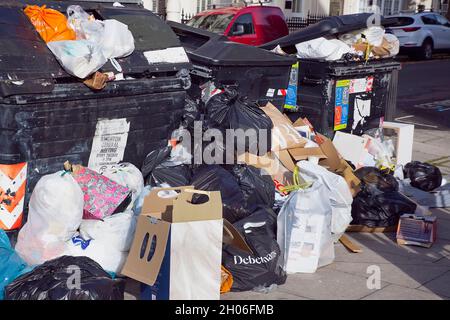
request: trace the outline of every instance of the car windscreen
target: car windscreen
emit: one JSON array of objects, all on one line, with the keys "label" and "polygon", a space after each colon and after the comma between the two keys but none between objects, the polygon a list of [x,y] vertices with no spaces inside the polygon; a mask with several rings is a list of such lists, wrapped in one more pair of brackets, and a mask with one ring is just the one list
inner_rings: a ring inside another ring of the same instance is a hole
[{"label": "car windscreen", "polygon": [[205,30],[216,33],[224,33],[227,27],[232,20],[235,14],[212,14],[208,15],[197,16],[191,19],[187,24],[187,25]]},{"label": "car windscreen", "polygon": [[414,23],[415,22],[414,18],[410,17],[400,16],[398,17],[392,17],[397,19],[397,22],[391,27],[401,27],[410,25]]}]

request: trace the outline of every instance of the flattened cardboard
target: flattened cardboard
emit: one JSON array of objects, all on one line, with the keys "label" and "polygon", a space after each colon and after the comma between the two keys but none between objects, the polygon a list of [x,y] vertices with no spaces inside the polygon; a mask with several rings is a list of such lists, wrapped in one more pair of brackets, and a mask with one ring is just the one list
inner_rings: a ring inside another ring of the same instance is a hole
[{"label": "flattened cardboard", "polygon": [[319,138],[323,141],[320,145],[320,147],[322,151],[327,158],[323,160],[320,161],[320,164],[324,166],[329,168],[330,171],[336,171],[340,169],[341,167],[341,158],[338,152],[334,146],[331,140],[324,136],[320,134],[318,134]]},{"label": "flattened cardboard", "polygon": [[338,131],[335,135],[333,140],[333,144],[340,154],[345,160],[350,161],[358,168],[363,166],[365,156],[368,154],[368,149],[370,144],[370,140],[366,137],[362,137]]},{"label": "flattened cardboard", "polygon": [[292,180],[293,175],[292,172],[287,169],[275,155],[272,151],[263,156],[258,156],[248,153],[241,154],[237,156],[238,163],[245,163],[253,166],[260,169],[264,169],[267,173],[271,175],[272,179],[278,181],[284,185],[288,185],[292,184],[293,178]]},{"label": "flattened cardboard", "polygon": [[349,225],[346,230],[346,232],[353,232],[372,233],[391,233],[396,231],[397,229],[397,225],[393,226],[385,227],[370,227],[362,225]]},{"label": "flattened cardboard", "polygon": [[[124,267],[122,269],[121,274],[122,274],[138,281],[150,285],[154,285],[160,269],[165,253],[170,230],[170,223],[164,221],[141,215],[138,219],[134,240]],[[154,253],[150,261],[146,261],[152,245],[152,240],[155,235],[156,244]],[[141,259],[141,252],[144,240],[147,234],[149,235],[147,244],[144,254]]]},{"label": "flattened cardboard", "polygon": [[296,165],[296,164],[293,160],[288,150],[279,150],[281,151],[274,152],[274,154],[282,164],[285,168],[292,172],[294,172]]},{"label": "flattened cardboard", "polygon": [[297,131],[292,124],[292,122],[287,118],[274,106],[270,102],[266,106],[261,108],[272,121],[273,125],[272,132],[272,151],[276,151],[299,147],[303,147],[307,142]]},{"label": "flattened cardboard", "polygon": [[297,161],[306,160],[311,156],[316,157],[320,159],[322,159],[326,158],[326,157],[320,147],[314,147],[312,148],[298,148],[288,149],[289,154],[291,155],[293,159]]},{"label": "flattened cardboard", "polygon": [[245,239],[241,234],[228,220],[224,219],[224,226],[223,243],[228,244],[226,245],[231,245],[244,251],[251,254],[255,254],[253,252],[247,243]]}]

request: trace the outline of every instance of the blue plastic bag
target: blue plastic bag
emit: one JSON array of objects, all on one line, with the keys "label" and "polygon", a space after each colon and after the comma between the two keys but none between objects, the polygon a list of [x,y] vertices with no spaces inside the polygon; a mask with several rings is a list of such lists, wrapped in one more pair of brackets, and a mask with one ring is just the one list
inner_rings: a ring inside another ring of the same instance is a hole
[{"label": "blue plastic bag", "polygon": [[4,291],[5,287],[21,275],[32,270],[20,257],[11,246],[7,235],[4,231],[0,229],[0,300],[3,300],[4,296]]}]

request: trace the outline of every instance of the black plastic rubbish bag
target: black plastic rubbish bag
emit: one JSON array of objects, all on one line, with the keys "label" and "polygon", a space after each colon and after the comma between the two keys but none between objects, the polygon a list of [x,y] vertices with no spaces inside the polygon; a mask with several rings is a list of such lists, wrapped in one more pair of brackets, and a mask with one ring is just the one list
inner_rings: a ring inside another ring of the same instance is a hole
[{"label": "black plastic rubbish bag", "polygon": [[363,225],[370,227],[382,227],[395,226],[398,222],[400,215],[407,213],[414,213],[416,209],[416,204],[398,192],[399,186],[397,180],[392,175],[385,173],[374,167],[364,167],[355,171],[355,175],[361,180],[361,190],[353,200],[352,207],[352,216],[353,220],[350,224]]},{"label": "black plastic rubbish bag", "polygon": [[142,166],[141,171],[143,175],[144,179],[159,165],[169,158],[171,153],[172,148],[171,146],[167,146],[153,151],[148,154],[145,159]]},{"label": "black plastic rubbish bag", "polygon": [[[224,92],[213,96],[208,102],[206,106],[207,117],[211,128],[216,128],[224,130],[229,129],[241,129],[246,131],[247,136],[244,140],[236,137],[234,143],[235,150],[243,150],[261,155],[265,154],[271,150],[271,131],[273,124],[271,120],[258,105],[239,96],[236,90],[227,88]],[[266,141],[266,143],[261,144],[262,141]],[[223,140],[226,141],[226,136]]]},{"label": "black plastic rubbish bag", "polygon": [[284,284],[286,280],[286,274],[283,270],[279,262],[280,256],[280,249],[276,239],[276,230],[277,218],[275,213],[270,208],[261,208],[248,217],[233,224],[236,228],[244,237],[247,243],[252,250],[254,254],[249,253],[230,245],[224,245],[222,256],[222,263],[225,268],[230,271],[233,277],[233,283],[231,291],[245,291],[252,290],[257,287],[268,287],[274,284],[279,285]]},{"label": "black plastic rubbish bag", "polygon": [[273,208],[275,199],[275,185],[270,175],[263,170],[249,165],[242,164],[240,165],[231,166],[231,172],[237,180],[241,190],[244,194],[245,206],[248,211],[252,212],[259,206],[264,206],[269,208]]},{"label": "black plastic rubbish bag", "polygon": [[[124,300],[125,281],[117,279],[112,279],[110,275],[102,269],[100,265],[88,257],[83,257],[61,256],[63,257],[48,261],[37,267],[31,272],[25,274],[18,278],[6,287],[5,296],[6,300]],[[80,277],[79,283],[77,283],[77,277],[78,273]]]},{"label": "black plastic rubbish bag", "polygon": [[409,178],[411,181],[411,186],[418,188],[424,191],[431,191],[442,185],[442,176],[441,172],[439,168],[433,165],[427,163],[423,163],[418,161],[414,161],[405,165],[404,170],[404,174],[405,178]]},{"label": "black plastic rubbish bag", "polygon": [[[147,155],[141,170],[143,175],[144,179],[146,185],[157,186],[163,183],[167,183],[169,186],[174,187],[185,186],[189,184],[191,177],[191,170],[190,165],[181,164],[177,165],[171,164],[169,160],[173,149],[170,145],[153,151]],[[180,145],[175,147],[181,147]]]},{"label": "black plastic rubbish bag", "polygon": [[[238,183],[232,174],[222,167],[218,165],[201,165],[193,170],[193,176],[190,185],[194,186],[196,190],[213,191],[220,191],[221,193],[223,208],[223,217],[232,223],[246,217],[250,214],[245,208],[245,203],[244,196],[240,188]],[[194,194],[192,203],[196,204],[205,202],[207,200],[206,196]]]},{"label": "black plastic rubbish bag", "polygon": [[354,199],[352,205],[352,214],[353,220],[351,224],[362,225],[370,227],[383,227],[394,226],[398,223],[400,215],[409,213],[413,214],[418,206],[397,191],[381,193],[375,195],[367,190],[361,190]]},{"label": "black plastic rubbish bag", "polygon": [[188,165],[168,166],[163,163],[155,168],[152,172],[148,177],[146,181],[146,185],[156,186],[165,183],[172,187],[188,186],[192,177],[191,167]]},{"label": "black plastic rubbish bag", "polygon": [[182,127],[187,128],[185,129],[193,130],[194,126],[194,122],[200,119],[200,115],[199,108],[196,102],[188,96],[187,96],[185,101],[185,105],[183,113],[182,124],[181,122]]},{"label": "black plastic rubbish bag", "polygon": [[355,175],[362,181],[364,185],[374,187],[382,192],[399,191],[399,186],[398,182],[393,175],[383,172],[375,167],[363,167],[355,171]]}]

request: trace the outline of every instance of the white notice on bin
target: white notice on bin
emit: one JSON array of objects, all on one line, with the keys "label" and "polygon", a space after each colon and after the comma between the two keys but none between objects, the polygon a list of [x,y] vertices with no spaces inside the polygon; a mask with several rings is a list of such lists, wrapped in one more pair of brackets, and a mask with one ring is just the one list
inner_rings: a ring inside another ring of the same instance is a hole
[{"label": "white notice on bin", "polygon": [[172,63],[189,63],[189,59],[183,47],[175,47],[173,48],[169,48],[161,50],[157,50],[149,51],[144,52],[144,55],[147,60],[149,64]]},{"label": "white notice on bin", "polygon": [[99,120],[97,124],[90,155],[88,167],[91,169],[99,171],[101,167],[116,164],[123,160],[125,148],[127,143],[128,134],[130,127],[130,123],[126,121],[125,117],[120,119],[104,120]]}]

